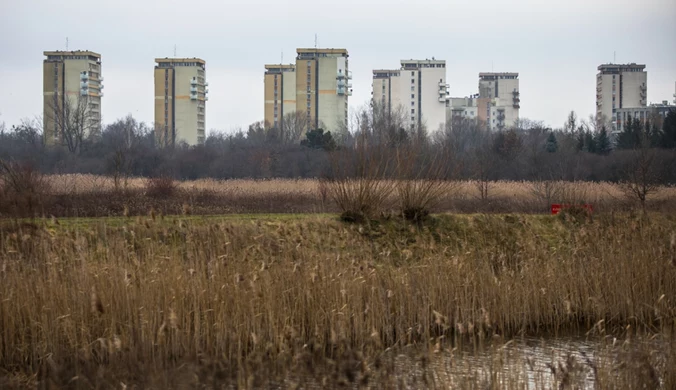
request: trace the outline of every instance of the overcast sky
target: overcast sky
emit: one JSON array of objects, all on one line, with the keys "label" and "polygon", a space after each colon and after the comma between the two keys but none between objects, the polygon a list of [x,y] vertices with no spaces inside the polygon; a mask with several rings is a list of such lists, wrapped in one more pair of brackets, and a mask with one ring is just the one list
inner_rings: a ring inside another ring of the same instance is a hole
[{"label": "overcast sky", "polygon": [[370,98],[372,69],[398,67],[401,59],[437,58],[447,60],[447,77],[452,97],[477,93],[478,73],[483,71],[520,72],[521,117],[544,121],[548,126],[561,127],[570,109],[585,117],[595,111],[595,75],[598,64],[612,62],[615,50],[617,63],[633,62],[647,64],[649,102],[673,101],[676,78],[676,0],[571,0],[554,2],[543,0],[486,0],[482,1],[432,0],[343,0],[336,2],[301,0],[200,1],[148,0],[85,1],[75,0],[0,0],[0,121],[10,125],[42,113],[42,51],[64,50],[67,36],[70,50],[86,49],[101,53],[104,82],[103,114],[106,124],[129,113],[146,122],[153,121],[153,58],[172,56],[175,44],[180,57],[200,57],[206,61],[210,93],[207,108],[207,129],[229,131],[263,119],[263,64],[279,62],[283,53],[284,62],[294,62],[296,47],[313,47],[316,32],[320,47],[348,48],[355,92],[350,101],[351,109],[364,105]]}]

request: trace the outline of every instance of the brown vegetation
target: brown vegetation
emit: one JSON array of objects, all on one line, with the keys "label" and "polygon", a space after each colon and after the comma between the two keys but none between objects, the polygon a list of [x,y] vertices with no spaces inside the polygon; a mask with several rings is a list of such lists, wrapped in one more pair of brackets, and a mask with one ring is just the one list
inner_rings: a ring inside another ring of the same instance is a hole
[{"label": "brown vegetation", "polygon": [[[59,217],[121,216],[126,207],[129,215],[145,215],[151,207],[166,215],[179,215],[183,213],[184,205],[188,205],[193,215],[205,215],[243,213],[298,213],[343,212],[335,203],[327,181],[279,179],[263,180],[216,180],[174,181],[175,189],[170,197],[146,197],[148,180],[141,178],[129,178],[125,190],[116,190],[114,178],[88,175],[57,175],[44,177],[45,188],[42,206],[29,215],[20,213],[9,203],[0,203],[0,217],[53,215]],[[548,213],[551,203],[591,203],[597,212],[632,211],[639,205],[634,199],[627,198],[622,186],[611,183],[549,181],[521,182],[498,181],[490,183],[491,189],[488,199],[481,199],[475,182],[442,180],[430,183],[424,180],[407,182],[403,185],[392,182],[381,182],[370,179],[370,189],[362,185],[362,194],[379,194],[379,208],[401,214],[406,198],[424,203],[433,212],[478,213]],[[674,212],[676,208],[676,188],[661,186],[646,198],[646,210],[654,212]],[[343,179],[346,188],[358,195],[360,187],[359,180]],[[407,185],[416,193],[403,191]]]},{"label": "brown vegetation", "polygon": [[[4,222],[0,228],[0,370],[18,381],[84,388],[97,386],[218,387],[228,383],[242,387],[262,387],[268,381],[308,387],[309,383],[397,388],[405,377],[395,375],[396,353],[386,348],[415,348],[423,375],[415,387],[432,387],[444,383],[431,367],[429,355],[463,345],[491,347],[491,340],[529,334],[544,336],[577,332],[631,339],[644,332],[664,338],[672,348],[676,314],[676,223],[672,217],[652,215],[650,219],[602,215],[583,222],[545,216],[438,216],[419,227],[394,220],[362,226],[346,225],[325,217],[204,219],[163,217],[151,213],[151,217],[83,223],[78,221],[37,221],[30,226]],[[597,378],[611,388],[626,381],[625,370],[635,370],[630,379],[653,385],[655,379],[674,385],[674,353],[638,355],[631,348],[626,357],[611,363],[602,360],[552,362],[555,383],[573,383],[580,364],[595,368]],[[498,373],[484,377],[453,376],[459,387],[516,387],[527,375],[512,378]],[[474,372],[486,372],[484,367],[473,367]],[[502,356],[499,348],[490,353]]]}]

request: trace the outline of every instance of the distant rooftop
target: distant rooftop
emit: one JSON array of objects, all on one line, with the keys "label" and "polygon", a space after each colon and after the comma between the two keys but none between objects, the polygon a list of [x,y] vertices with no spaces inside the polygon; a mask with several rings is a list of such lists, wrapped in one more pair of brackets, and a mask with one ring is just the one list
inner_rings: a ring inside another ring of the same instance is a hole
[{"label": "distant rooftop", "polygon": [[480,78],[490,77],[501,76],[518,77],[519,73],[517,72],[480,72],[479,75]]},{"label": "distant rooftop", "polygon": [[643,71],[647,65],[643,64],[638,64],[634,63],[626,64],[614,64],[611,63],[599,65],[597,69],[603,73],[607,72],[610,73],[622,71]]},{"label": "distant rooftop", "polygon": [[276,73],[289,72],[295,71],[296,68],[294,64],[267,64],[266,63],[265,68],[267,74],[272,74]]},{"label": "distant rooftop", "polygon": [[101,57],[101,55],[92,51],[86,50],[66,51],[62,51],[56,50],[58,51],[44,51],[43,54],[45,56],[91,56],[99,58]]},{"label": "distant rooftop", "polygon": [[402,70],[398,69],[379,69],[377,70],[373,70],[373,77],[374,79],[387,78],[391,76],[398,76]]},{"label": "distant rooftop", "polygon": [[347,49],[341,48],[297,48],[297,54],[301,55],[302,54],[324,54],[339,55],[343,55],[347,56]]},{"label": "distant rooftop", "polygon": [[155,61],[157,63],[181,63],[192,62],[196,62],[200,64],[205,65],[205,61],[199,58],[194,57],[192,58],[170,58],[167,57],[163,58],[156,58]]}]

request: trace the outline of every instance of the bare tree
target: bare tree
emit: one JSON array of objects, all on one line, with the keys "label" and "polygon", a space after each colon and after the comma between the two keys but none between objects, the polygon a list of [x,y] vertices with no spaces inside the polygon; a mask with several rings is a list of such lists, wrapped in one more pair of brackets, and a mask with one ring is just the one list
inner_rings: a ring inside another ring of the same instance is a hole
[{"label": "bare tree", "polygon": [[283,116],[280,128],[279,140],[283,145],[298,144],[304,135],[304,130],[308,128],[309,120],[307,113],[300,111],[294,111]]},{"label": "bare tree", "polygon": [[112,150],[112,154],[110,160],[114,181],[115,188],[119,189],[122,183],[126,189],[136,156],[136,151],[140,145],[144,136],[149,132],[144,123],[138,123],[130,114],[128,116],[115,122],[107,127],[103,135],[103,141],[111,146]]},{"label": "bare tree", "polygon": [[99,134],[100,130],[100,117],[93,112],[89,96],[77,96],[75,99],[67,95],[61,95],[55,94],[53,100],[49,105],[48,109],[45,115],[45,136],[52,136],[59,140],[72,153],[79,153],[84,142],[88,138]]},{"label": "bare tree", "polygon": [[641,141],[639,147],[630,151],[631,158],[625,169],[625,181],[621,183],[621,187],[627,198],[631,199],[638,200],[644,214],[647,214],[646,203],[647,197],[658,190],[660,181],[659,174],[655,162],[656,153],[655,149],[650,148],[650,141],[647,136],[646,132],[643,132]]}]

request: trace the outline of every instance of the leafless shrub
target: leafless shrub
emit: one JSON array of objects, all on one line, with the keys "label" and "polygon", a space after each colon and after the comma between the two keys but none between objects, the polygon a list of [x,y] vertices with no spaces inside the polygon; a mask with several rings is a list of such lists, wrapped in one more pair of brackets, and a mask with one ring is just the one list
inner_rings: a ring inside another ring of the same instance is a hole
[{"label": "leafless shrub", "polygon": [[545,210],[560,197],[564,189],[564,184],[558,181],[550,180],[539,180],[531,183],[531,193],[537,200],[537,202],[543,205]]},{"label": "leafless shrub", "polygon": [[448,197],[459,190],[459,183],[451,180],[454,176],[455,171],[453,162],[449,154],[442,151],[431,155],[418,142],[398,148],[396,152],[398,176],[397,189],[399,208],[403,217],[407,220],[419,223],[428,216],[431,210],[439,201],[444,196]]},{"label": "leafless shrub", "polygon": [[25,217],[34,216],[43,205],[50,191],[50,186],[44,175],[39,172],[30,164],[24,163],[11,162],[0,160],[0,212],[4,211],[12,215]]},{"label": "leafless shrub", "polygon": [[172,177],[166,176],[161,176],[159,177],[151,178],[147,180],[146,185],[145,192],[147,196],[155,198],[164,199],[170,198],[175,192],[177,187]]},{"label": "leafless shrub", "polygon": [[632,153],[632,159],[627,166],[625,170],[625,181],[621,184],[621,188],[627,199],[631,200],[638,201],[643,212],[646,213],[646,201],[649,195],[656,192],[659,188],[660,179],[654,163],[655,157],[655,151],[646,147],[641,147]]},{"label": "leafless shrub", "polygon": [[369,147],[363,143],[354,150],[341,150],[331,153],[331,171],[325,180],[328,190],[328,194],[342,212],[341,219],[350,222],[362,222],[377,216],[382,209],[394,189],[395,183],[391,180],[386,180],[388,173],[392,167],[391,160],[385,148],[379,146]]}]

